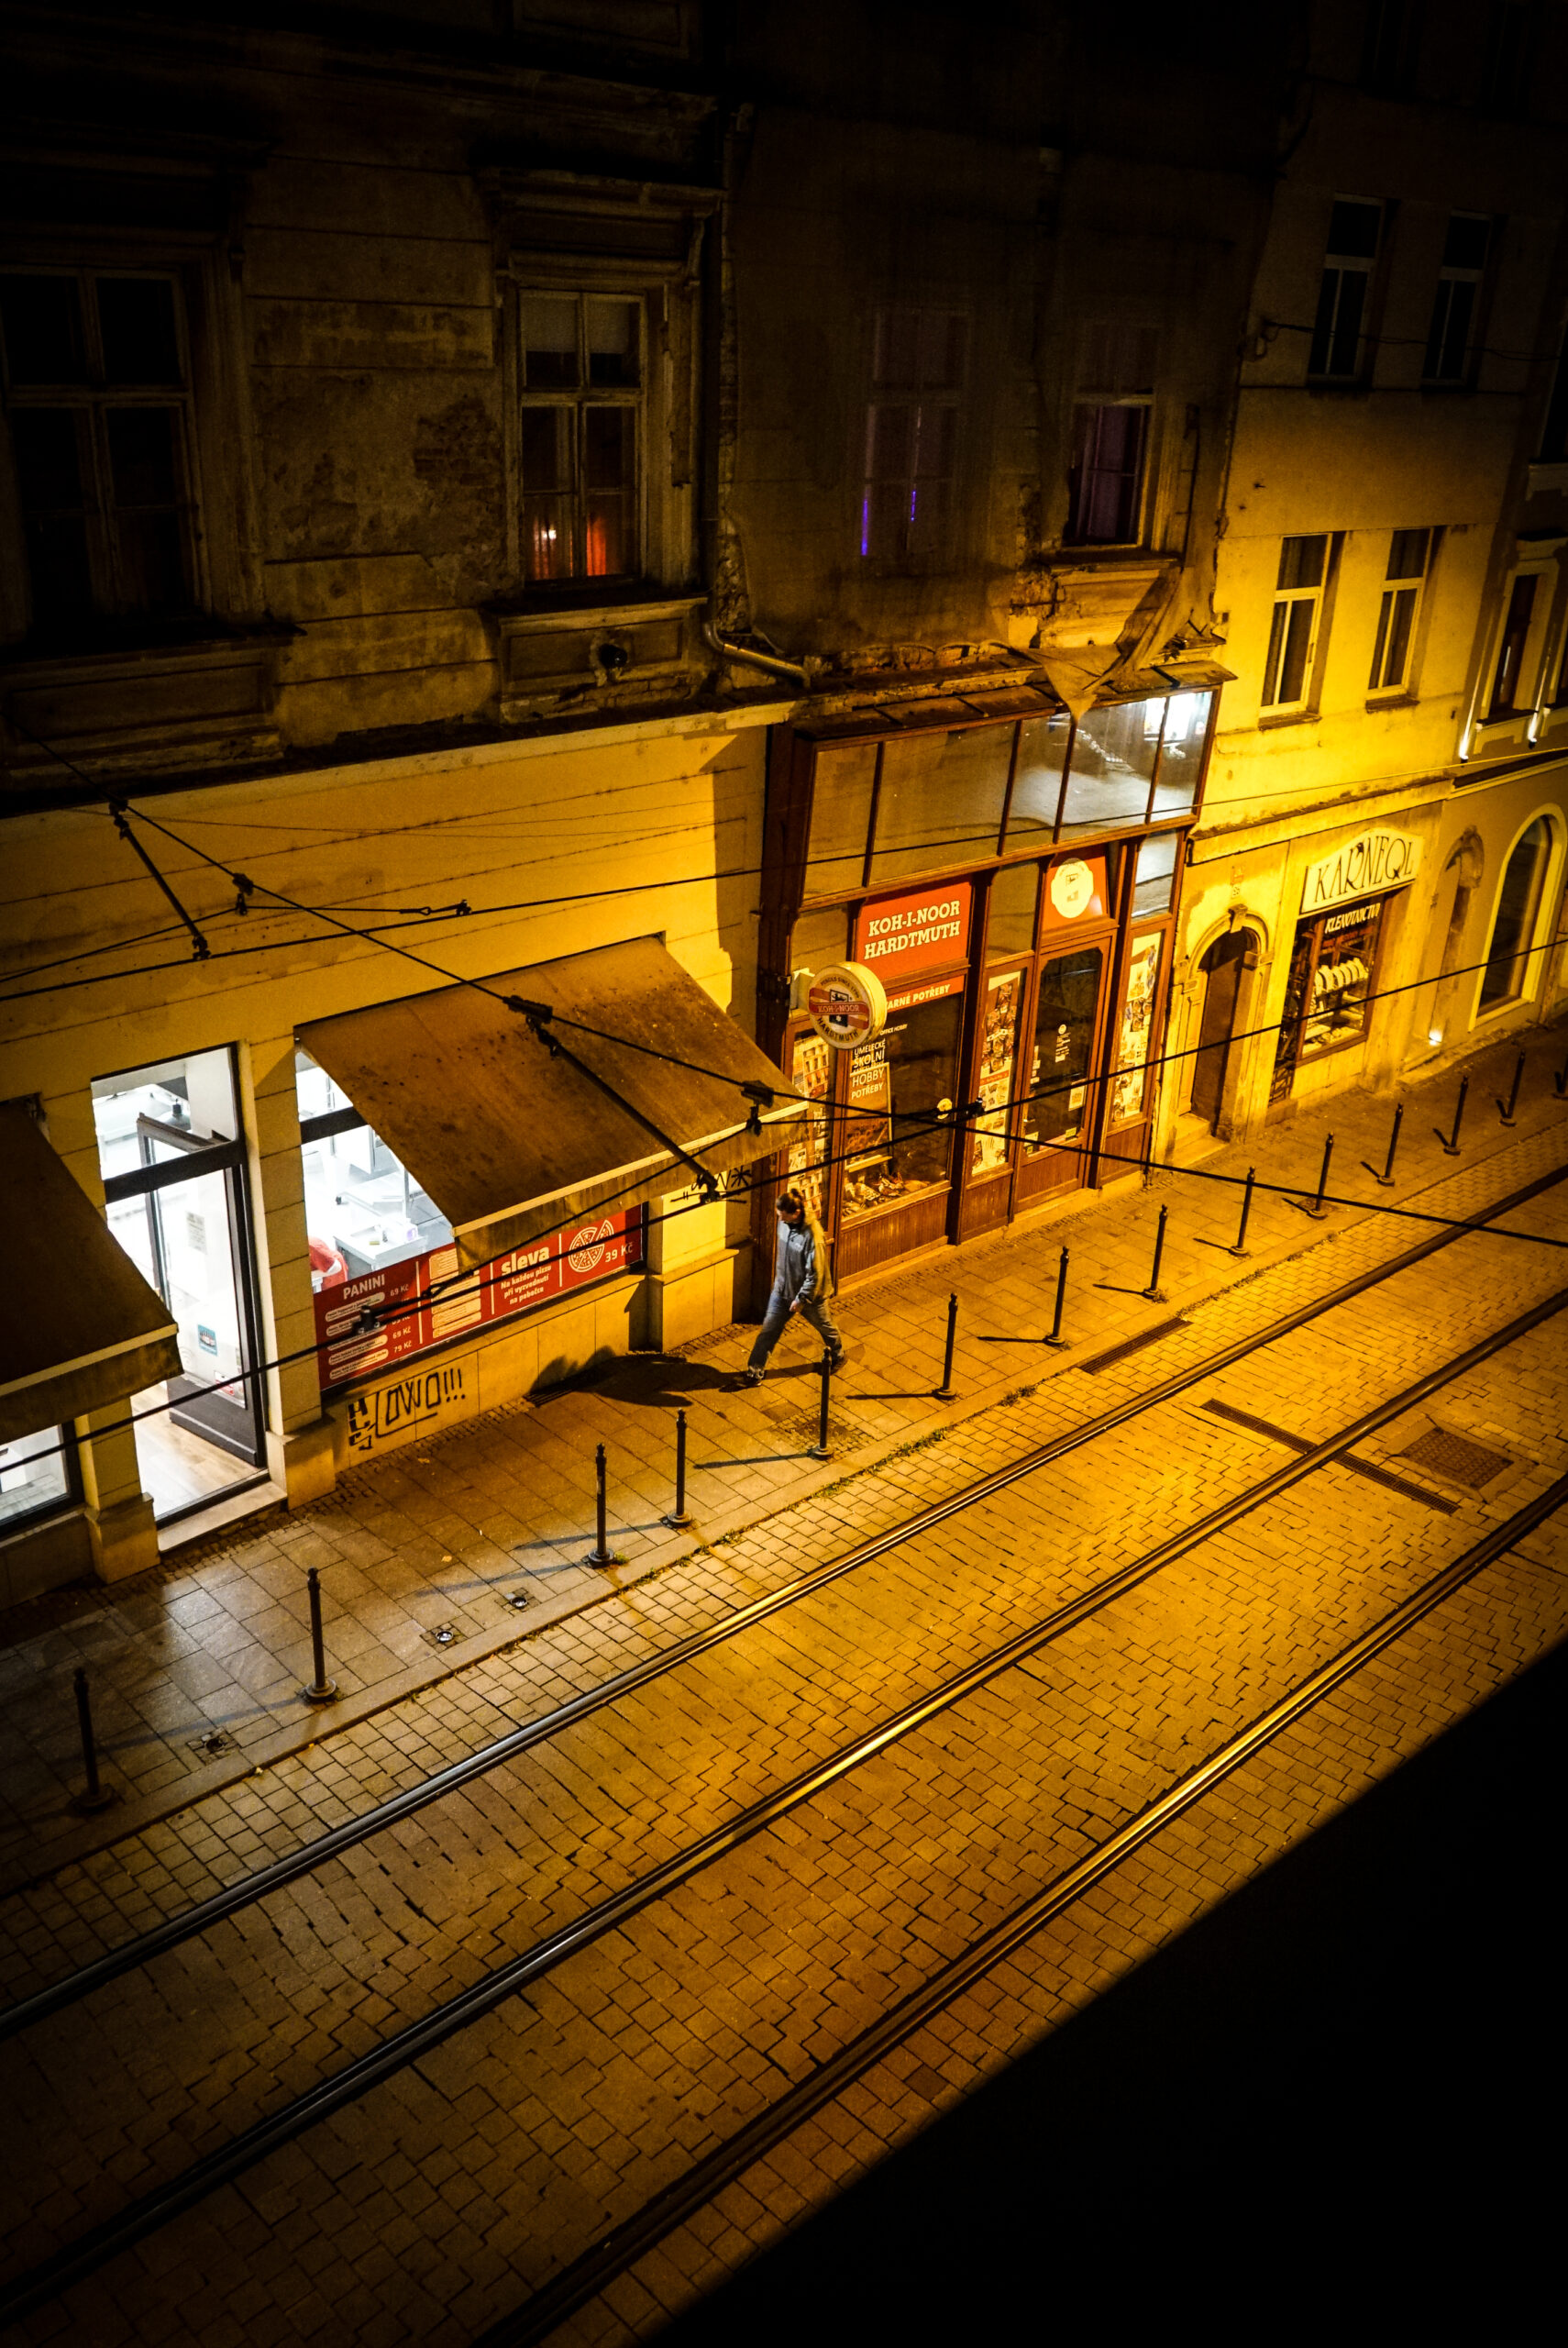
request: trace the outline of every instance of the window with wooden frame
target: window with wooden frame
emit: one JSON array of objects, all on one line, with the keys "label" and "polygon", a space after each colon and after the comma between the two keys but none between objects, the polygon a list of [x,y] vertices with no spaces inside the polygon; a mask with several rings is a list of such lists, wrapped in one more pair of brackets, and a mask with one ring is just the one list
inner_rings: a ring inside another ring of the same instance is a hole
[{"label": "window with wooden frame", "polygon": [[1333,203],[1308,366],[1309,376],[1321,381],[1356,381],[1363,371],[1364,339],[1368,329],[1372,284],[1382,243],[1385,207],[1377,201],[1341,198]]},{"label": "window with wooden frame", "polygon": [[1154,328],[1127,322],[1101,321],[1086,328],[1075,404],[1066,541],[1081,545],[1135,544],[1143,537],[1144,497],[1150,449],[1158,340]]},{"label": "window with wooden frame", "polygon": [[963,313],[945,307],[889,307],[877,311],[873,325],[870,398],[867,409],[859,546],[861,559],[890,568],[926,567],[952,559],[956,515],[961,416],[967,373],[969,322]]},{"label": "window with wooden frame", "polygon": [[646,327],[643,299],[634,294],[524,291],[520,296],[520,438],[524,575],[530,585],[628,579],[639,573]]},{"label": "window with wooden frame", "polygon": [[1312,916],[1297,924],[1288,971],[1270,1095],[1271,1102],[1288,1096],[1296,1069],[1300,1063],[1364,1041],[1373,1008],[1386,896]]},{"label": "window with wooden frame", "polygon": [[4,345],[5,396],[32,626],[41,632],[93,616],[171,616],[194,611],[199,602],[191,372],[182,288],[176,272],[35,269],[0,276],[0,332]]},{"label": "window with wooden frame", "polygon": [[1463,383],[1469,377],[1472,341],[1478,316],[1482,286],[1491,238],[1492,224],[1487,216],[1456,213],[1450,216],[1435,294],[1422,371],[1423,382],[1430,385]]},{"label": "window with wooden frame", "polygon": [[1285,538],[1282,542],[1261,702],[1264,714],[1289,714],[1305,709],[1309,702],[1319,641],[1324,590],[1328,572],[1330,540],[1326,534]]},{"label": "window with wooden frame", "polygon": [[1369,692],[1378,694],[1408,692],[1420,602],[1429,568],[1434,533],[1429,529],[1393,532],[1371,664]]},{"label": "window with wooden frame", "polygon": [[1512,580],[1498,641],[1485,714],[1488,721],[1513,715],[1529,703],[1521,701],[1532,624],[1542,582],[1540,573],[1520,571]]}]

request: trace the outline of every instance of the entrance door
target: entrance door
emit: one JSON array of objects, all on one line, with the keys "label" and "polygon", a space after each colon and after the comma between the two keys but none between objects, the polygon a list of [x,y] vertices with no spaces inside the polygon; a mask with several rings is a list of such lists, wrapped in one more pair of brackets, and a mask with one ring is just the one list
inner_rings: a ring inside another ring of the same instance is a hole
[{"label": "entrance door", "polygon": [[1019,1191],[1021,1200],[1078,1185],[1084,1179],[1092,1118],[1090,1082],[1110,952],[1109,943],[1081,946],[1042,962],[1039,972],[1028,1100],[1023,1112]]},{"label": "entrance door", "polygon": [[1234,1028],[1242,976],[1256,948],[1252,933],[1241,928],[1220,938],[1200,959],[1206,980],[1190,1103],[1192,1113],[1202,1117],[1213,1128],[1220,1116],[1229,1050]]}]

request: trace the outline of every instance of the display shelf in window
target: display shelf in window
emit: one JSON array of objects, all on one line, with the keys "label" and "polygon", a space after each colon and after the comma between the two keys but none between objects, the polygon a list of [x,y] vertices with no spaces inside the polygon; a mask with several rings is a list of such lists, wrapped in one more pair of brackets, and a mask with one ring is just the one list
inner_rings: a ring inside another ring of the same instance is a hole
[{"label": "display shelf in window", "polygon": [[982,1014],[983,1021],[976,1091],[987,1113],[977,1119],[972,1134],[971,1171],[978,1175],[1006,1166],[1009,1147],[1010,1098],[1017,1056],[1018,1037],[1026,973],[1022,969],[988,974]]},{"label": "display shelf in window", "polygon": [[1276,1102],[1289,1095],[1296,1067],[1305,1062],[1363,1041],[1368,1029],[1375,981],[1382,922],[1388,898],[1378,898],[1298,923],[1288,972],[1270,1099]]}]

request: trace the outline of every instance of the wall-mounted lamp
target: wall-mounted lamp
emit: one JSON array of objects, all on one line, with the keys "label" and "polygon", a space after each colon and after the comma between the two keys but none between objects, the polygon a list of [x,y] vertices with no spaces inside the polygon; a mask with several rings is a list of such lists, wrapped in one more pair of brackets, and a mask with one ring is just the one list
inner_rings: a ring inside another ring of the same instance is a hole
[{"label": "wall-mounted lamp", "polygon": [[1441,1029],[1429,1029],[1428,1039],[1429,1046],[1434,1047],[1440,1046],[1444,1038]]}]

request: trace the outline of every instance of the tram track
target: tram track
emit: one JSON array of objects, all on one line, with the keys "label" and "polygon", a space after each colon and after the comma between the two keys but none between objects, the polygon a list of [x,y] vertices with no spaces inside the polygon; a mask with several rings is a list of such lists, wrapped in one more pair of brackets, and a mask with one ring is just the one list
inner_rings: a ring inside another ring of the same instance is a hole
[{"label": "tram track", "polygon": [[[766,1794],[714,1830],[469,1987],[94,2227],[22,2278],[1,2313],[11,2321],[37,2309],[117,2254],[149,2237],[234,2177],[390,2077],[798,1808],[1184,1556],[1523,1337],[1568,1306],[1568,1289],[1554,1291],[1299,1455],[998,1645],[884,1722]],[[1256,1347],[1257,1337],[1208,1357],[1202,1368],[1166,1382],[1177,1391]],[[1000,1489],[1031,1468],[1016,1462],[966,1491]],[[1320,1299],[1285,1320],[1297,1327],[1327,1307]],[[879,1537],[878,1550],[911,1537],[907,1527]],[[1144,1395],[1112,1415],[1120,1423],[1151,1400]],[[1362,1292],[1365,1276],[1336,1293]],[[954,1514],[958,1495],[940,1513]]]},{"label": "tram track", "polygon": [[536,2348],[626,2271],[956,1999],[1085,1896],[1247,1762],[1568,1503],[1566,1474],[1441,1569],[1327,1664],[1311,1674],[1073,1866],[1038,1890],[801,2079],[475,2339],[472,2348]]},{"label": "tram track", "polygon": [[[1485,1235],[1492,1223],[1568,1180],[1568,1164],[1534,1177],[1459,1227],[1442,1227],[1404,1251],[1060,1434],[882,1531],[502,1736],[127,1941],[0,2012],[0,2044],[11,2040],[389,1830],[766,1621],[1053,1464],[1133,1422],[1463,1240]],[[1314,1452],[1297,1462],[1309,1473],[1318,1458]]]}]

